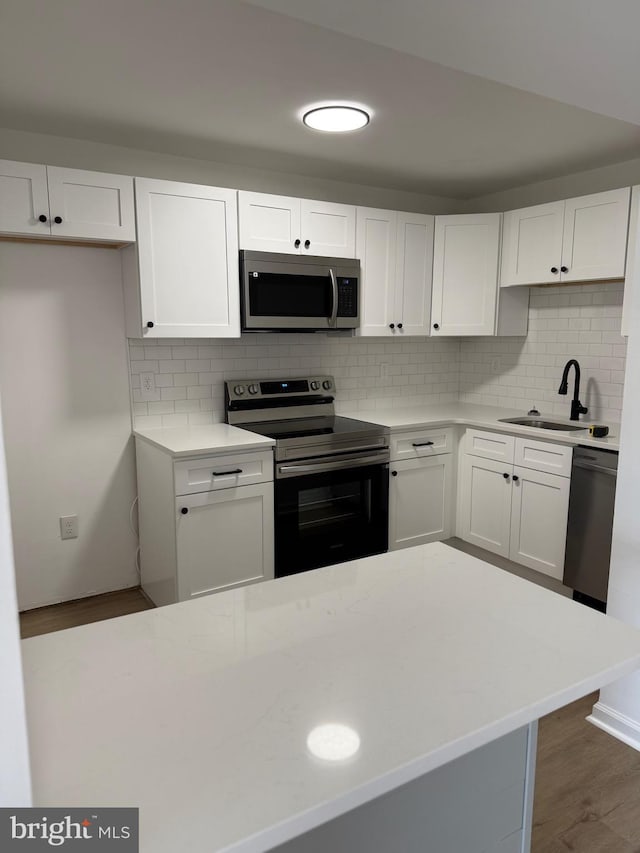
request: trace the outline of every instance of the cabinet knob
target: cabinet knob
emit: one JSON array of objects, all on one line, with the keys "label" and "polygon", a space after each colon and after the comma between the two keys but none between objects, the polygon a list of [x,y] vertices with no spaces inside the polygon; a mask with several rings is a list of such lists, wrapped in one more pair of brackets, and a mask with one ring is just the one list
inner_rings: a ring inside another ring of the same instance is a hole
[{"label": "cabinet knob", "polygon": [[515,475],[513,475],[513,482],[518,482],[519,480],[519,476]]},{"label": "cabinet knob", "polygon": [[300,247],[301,241],[300,239],[296,239],[294,243],[294,247],[297,248],[299,248]]},{"label": "cabinet knob", "polygon": [[561,266],[560,270],[562,273],[566,273],[569,271],[567,266]]},{"label": "cabinet knob", "polygon": [[396,470],[392,470],[394,471],[391,471],[391,475],[395,477],[396,475],[397,477],[398,472]]},{"label": "cabinet knob", "polygon": [[47,216],[43,214],[42,214],[38,216],[38,218],[39,222],[44,223],[47,221]]},{"label": "cabinet knob", "polygon": [[187,507],[182,507],[180,511],[181,513],[181,514],[185,515],[188,514],[189,510]]},{"label": "cabinet knob", "polygon": [[509,478],[509,474],[505,472],[504,474],[503,472],[503,476],[507,481]]},{"label": "cabinet knob", "polygon": [[398,328],[401,329],[403,328],[403,323],[398,323]]},{"label": "cabinet knob", "polygon": [[558,268],[554,266],[550,268],[551,273],[556,274],[558,273]]},{"label": "cabinet knob", "polygon": [[395,328],[395,324],[394,323],[390,323],[389,326],[389,328],[393,330]]},{"label": "cabinet knob", "polygon": [[54,218],[54,222],[57,224],[61,224],[63,220],[62,221],[62,217],[58,216],[55,216]]},{"label": "cabinet knob", "polygon": [[311,244],[309,240],[305,240],[304,247],[307,249],[309,249]]},{"label": "cabinet knob", "polygon": [[439,330],[440,326],[438,323],[434,323],[433,326],[433,327],[435,330]]},{"label": "cabinet knob", "polygon": [[149,328],[153,328],[154,326],[154,322],[150,321],[149,320],[146,324],[146,327]]}]

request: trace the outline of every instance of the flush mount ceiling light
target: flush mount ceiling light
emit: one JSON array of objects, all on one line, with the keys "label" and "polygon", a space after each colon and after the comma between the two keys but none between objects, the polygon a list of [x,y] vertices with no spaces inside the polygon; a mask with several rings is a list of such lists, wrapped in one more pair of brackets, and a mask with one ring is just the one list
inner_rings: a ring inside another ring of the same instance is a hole
[{"label": "flush mount ceiling light", "polygon": [[305,125],[315,130],[333,133],[347,132],[359,129],[366,126],[370,120],[370,113],[360,107],[348,105],[336,105],[320,106],[309,108],[303,113],[302,120]]}]

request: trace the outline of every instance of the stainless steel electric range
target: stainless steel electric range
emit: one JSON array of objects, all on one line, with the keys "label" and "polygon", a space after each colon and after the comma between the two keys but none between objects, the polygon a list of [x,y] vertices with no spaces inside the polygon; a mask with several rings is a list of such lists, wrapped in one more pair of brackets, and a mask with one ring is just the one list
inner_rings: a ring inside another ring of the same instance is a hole
[{"label": "stainless steel electric range", "polygon": [[278,380],[234,380],[225,383],[227,422],[275,440],[274,467],[275,515],[275,577],[282,576],[387,551],[388,544],[388,486],[389,430],[381,426],[335,415],[335,382],[332,376],[315,375],[310,377]]}]

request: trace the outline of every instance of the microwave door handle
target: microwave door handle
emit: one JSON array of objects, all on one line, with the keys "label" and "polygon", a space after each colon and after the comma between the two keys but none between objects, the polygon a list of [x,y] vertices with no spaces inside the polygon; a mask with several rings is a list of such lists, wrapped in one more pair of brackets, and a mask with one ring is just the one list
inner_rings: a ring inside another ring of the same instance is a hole
[{"label": "microwave door handle", "polygon": [[329,268],[329,274],[332,286],[332,308],[331,315],[329,319],[329,327],[336,327],[338,305],[338,292],[335,274],[332,268]]}]

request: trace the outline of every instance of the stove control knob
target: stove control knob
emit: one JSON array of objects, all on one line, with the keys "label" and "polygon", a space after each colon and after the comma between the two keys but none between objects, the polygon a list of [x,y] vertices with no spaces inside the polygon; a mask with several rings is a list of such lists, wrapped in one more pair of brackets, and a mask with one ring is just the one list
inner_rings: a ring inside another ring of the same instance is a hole
[{"label": "stove control knob", "polygon": [[315,391],[319,389],[320,385],[319,381],[315,380],[311,380],[310,386],[311,390]]},{"label": "stove control knob", "polygon": [[251,384],[248,388],[249,394],[254,395],[258,393],[259,389],[258,385],[254,384]]},{"label": "stove control knob", "polygon": [[236,395],[241,396],[245,393],[245,389],[244,386],[240,385],[236,385],[233,390]]},{"label": "stove control knob", "polygon": [[332,385],[332,384],[331,380],[327,379],[325,380],[324,380],[322,384],[324,389],[327,390],[331,389]]}]

